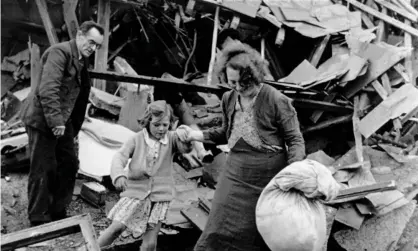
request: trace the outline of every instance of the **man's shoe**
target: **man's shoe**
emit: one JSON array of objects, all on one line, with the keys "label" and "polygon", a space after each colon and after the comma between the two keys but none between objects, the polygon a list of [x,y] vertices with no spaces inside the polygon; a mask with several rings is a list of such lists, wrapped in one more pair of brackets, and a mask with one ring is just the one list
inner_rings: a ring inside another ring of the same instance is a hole
[{"label": "man's shoe", "polygon": [[66,213],[66,211],[60,211],[62,212],[55,213],[51,215],[52,221],[58,221],[64,219],[68,217]]}]

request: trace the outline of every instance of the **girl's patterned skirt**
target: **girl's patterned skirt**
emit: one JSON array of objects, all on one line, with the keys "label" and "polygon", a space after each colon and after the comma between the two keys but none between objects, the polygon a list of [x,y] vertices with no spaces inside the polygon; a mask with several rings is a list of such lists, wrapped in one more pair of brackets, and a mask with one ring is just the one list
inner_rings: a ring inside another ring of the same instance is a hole
[{"label": "girl's patterned skirt", "polygon": [[165,220],[166,216],[170,203],[169,201],[157,202],[152,202],[148,199],[142,200],[134,198],[122,197],[112,209],[109,213],[108,218],[112,220],[118,221],[125,225],[130,233],[131,232],[134,237],[138,237],[145,233],[148,228],[153,228],[159,221],[163,222]]}]

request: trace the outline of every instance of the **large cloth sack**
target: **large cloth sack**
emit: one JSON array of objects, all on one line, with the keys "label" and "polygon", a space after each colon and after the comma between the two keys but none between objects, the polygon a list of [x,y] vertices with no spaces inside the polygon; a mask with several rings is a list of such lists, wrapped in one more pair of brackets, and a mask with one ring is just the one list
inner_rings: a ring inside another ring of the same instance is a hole
[{"label": "large cloth sack", "polygon": [[333,179],[331,171],[321,164],[312,160],[302,160],[304,161],[295,162],[285,168],[274,177],[265,188],[259,198],[256,208],[256,220],[257,228],[266,243],[272,251],[316,251],[321,250],[325,242],[326,234],[326,218],[324,209],[321,200],[331,200],[337,196],[340,188],[339,184]]}]

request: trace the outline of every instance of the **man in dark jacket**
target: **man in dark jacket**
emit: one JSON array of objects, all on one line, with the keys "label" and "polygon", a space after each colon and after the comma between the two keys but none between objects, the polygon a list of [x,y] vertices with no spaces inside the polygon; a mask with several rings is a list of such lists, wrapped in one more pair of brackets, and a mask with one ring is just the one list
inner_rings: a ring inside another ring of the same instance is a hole
[{"label": "man in dark jacket", "polygon": [[21,110],[21,119],[26,126],[26,130],[29,138],[30,158],[30,170],[28,184],[28,197],[29,201],[28,214],[32,226],[66,218],[66,208],[71,200],[78,168],[78,161],[74,149],[74,138],[78,133],[84,120],[91,85],[87,70],[89,57],[100,47],[103,41],[103,28],[94,22],[88,20],[80,26],[75,40],[59,43],[52,46],[45,51],[41,59],[42,67],[40,77],[32,88],[31,92]]}]

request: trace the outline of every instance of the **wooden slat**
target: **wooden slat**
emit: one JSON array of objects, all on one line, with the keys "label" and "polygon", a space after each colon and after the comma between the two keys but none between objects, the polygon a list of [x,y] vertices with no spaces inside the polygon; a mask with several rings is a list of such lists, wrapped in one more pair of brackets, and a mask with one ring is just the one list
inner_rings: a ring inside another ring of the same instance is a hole
[{"label": "wooden slat", "polygon": [[217,93],[221,93],[224,91],[217,86],[211,86],[199,84],[192,84],[185,81],[182,81],[170,79],[164,79],[153,77],[138,75],[136,76],[106,71],[99,71],[93,70],[89,72],[91,78],[104,79],[110,81],[127,82],[129,83],[140,84],[164,87],[169,87],[175,85],[183,91],[193,91],[202,92]]},{"label": "wooden slat", "polygon": [[374,24],[370,18],[366,15],[368,14],[362,13],[361,14],[361,18],[367,29],[370,29],[376,26]]},{"label": "wooden slat", "polygon": [[68,35],[69,33],[70,39],[75,39],[77,31],[79,26],[77,18],[76,13],[75,13],[78,2],[78,0],[63,0],[63,6],[64,20],[66,24]]},{"label": "wooden slat", "polygon": [[[405,59],[405,63],[406,73],[410,80],[409,83],[412,84],[413,84],[413,66],[412,53],[408,55],[407,56]],[[404,46],[410,48],[412,48],[412,38],[410,34],[406,33],[404,35]],[[411,23],[409,20],[405,20],[405,24],[407,25],[411,25]],[[408,3],[412,2],[409,0],[404,0],[407,1],[408,1]],[[416,48],[415,49],[416,51]]]},{"label": "wooden slat", "polygon": [[311,64],[315,67],[317,67],[325,49],[330,39],[331,34],[328,34],[328,35],[324,37],[322,41],[321,41],[319,45],[315,50],[310,61]]},{"label": "wooden slat", "polygon": [[16,232],[4,235],[1,236],[1,250],[7,251],[8,250],[12,250],[48,240],[54,239],[63,236],[79,232],[81,231],[88,244],[89,251],[99,251],[100,249],[96,241],[90,215],[85,214],[72,217],[31,228],[26,229]]},{"label": "wooden slat", "polygon": [[332,103],[307,99],[295,98],[297,99],[293,99],[293,103],[295,107],[296,106],[300,108],[317,109],[323,110],[326,111],[331,111],[348,112],[352,112],[353,108],[351,107],[339,105]]},{"label": "wooden slat", "polygon": [[340,124],[344,123],[348,123],[352,121],[352,115],[344,115],[346,116],[336,117],[323,122],[319,123],[316,125],[303,129],[302,132],[303,134],[307,134],[313,132],[324,129]]},{"label": "wooden slat", "polygon": [[395,19],[381,13],[366,5],[362,4],[355,0],[347,0],[349,3],[363,11],[364,11],[386,22],[415,36],[418,37],[418,30],[399,21]]},{"label": "wooden slat", "polygon": [[[97,22],[104,28],[104,37],[102,45],[99,50],[96,51],[95,56],[95,64],[94,69],[100,71],[107,71],[108,47],[109,38],[110,8],[110,0],[98,0],[98,18]],[[96,79],[93,83],[94,87],[104,91],[106,90],[106,81],[102,80],[98,80]]]},{"label": "wooden slat", "polygon": [[352,119],[353,127],[353,132],[355,141],[355,145],[357,160],[359,162],[364,162],[363,153],[362,139],[361,134],[359,130],[359,125],[360,121],[359,116],[359,96],[355,96],[354,99],[354,110]]},{"label": "wooden slat", "polygon": [[[399,63],[397,64],[393,67],[396,71],[405,81],[405,83],[410,83],[411,81],[410,75],[408,74],[407,69],[401,64]],[[412,69],[411,70],[412,72]]]},{"label": "wooden slat", "polygon": [[387,74],[383,74],[381,77],[381,81],[383,86],[388,94],[389,96],[392,92],[391,84],[389,78]]},{"label": "wooden slat", "polygon": [[[310,118],[310,119],[313,123],[317,123],[317,122],[320,118],[322,115],[324,111],[322,110],[317,110],[313,112]],[[323,101],[326,102],[332,102],[335,98],[337,94],[335,93],[331,93],[325,97]]]},{"label": "wooden slat", "polygon": [[52,46],[54,44],[59,43],[59,42],[55,29],[51,21],[48,11],[47,4],[45,0],[35,0],[40,15],[45,29],[46,31],[49,42]]},{"label": "wooden slat", "polygon": [[31,47],[31,59],[30,57],[31,63],[31,78],[30,83],[31,87],[37,86],[36,85],[39,80],[40,82],[41,73],[40,75],[42,64],[41,66],[40,55],[40,49],[38,45],[36,44],[32,44]]},{"label": "wooden slat", "polygon": [[412,14],[418,17],[418,11],[412,7],[410,3],[412,2],[409,0],[394,0],[396,4],[397,3],[400,7],[401,6],[406,10]]},{"label": "wooden slat", "polygon": [[376,2],[384,7],[393,11],[410,20],[414,22],[418,21],[416,16],[401,8],[393,4],[388,1],[384,0],[376,0]]},{"label": "wooden slat", "polygon": [[384,87],[376,80],[372,82],[372,84],[374,88],[379,95],[383,100],[387,98],[388,94]]},{"label": "wooden slat", "polygon": [[208,72],[207,79],[207,84],[210,85],[212,84],[212,77],[215,63],[216,57],[216,48],[218,32],[219,22],[219,15],[220,7],[216,7],[214,25],[212,39],[211,55]]}]

